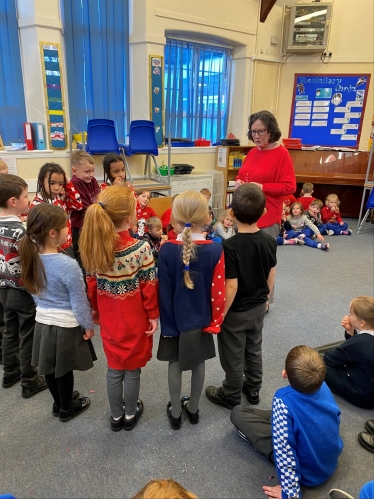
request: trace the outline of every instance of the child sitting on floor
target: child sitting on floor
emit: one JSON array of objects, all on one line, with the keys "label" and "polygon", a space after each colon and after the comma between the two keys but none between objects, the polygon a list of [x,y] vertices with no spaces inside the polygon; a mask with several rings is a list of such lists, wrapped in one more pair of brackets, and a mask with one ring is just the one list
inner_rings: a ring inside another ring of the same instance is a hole
[{"label": "child sitting on floor", "polygon": [[291,224],[287,220],[287,207],[285,203],[283,203],[283,208],[281,218],[280,228],[280,232],[276,240],[277,245],[290,245],[303,244],[303,241],[296,238],[295,233],[292,228]]},{"label": "child sitting on floor", "polygon": [[343,221],[341,217],[339,208],[340,200],[336,194],[329,194],[326,198],[325,202],[325,206],[322,208],[321,213],[322,222],[326,225],[326,229],[333,231],[334,235],[352,235],[352,230],[348,229],[348,224]]},{"label": "child sitting on floor", "polygon": [[[303,208],[301,202],[296,202],[291,206],[291,210],[290,215],[286,218],[295,233],[292,237],[296,237],[299,241],[300,244],[305,244],[311,247],[323,250],[329,250],[329,244],[324,242],[324,238],[320,233],[318,228],[303,214]],[[305,231],[308,227],[316,236],[319,242],[313,240],[307,236]]]},{"label": "child sitting on floor", "polygon": [[303,184],[303,187],[299,197],[296,201],[300,202],[302,204],[304,211],[308,210],[310,203],[316,199],[312,196],[314,188],[313,184],[308,182]]},{"label": "child sitting on floor", "polygon": [[148,242],[151,248],[155,262],[156,267],[157,266],[158,260],[158,256],[160,248],[162,243],[168,239],[167,235],[162,235],[162,223],[160,219],[156,216],[148,219],[146,223],[147,227],[147,231],[144,235],[142,239]]},{"label": "child sitting on floor", "polygon": [[230,210],[226,210],[218,221],[214,226],[215,234],[223,240],[225,240],[235,235],[234,225],[235,219],[230,215]]},{"label": "child sitting on floor", "polygon": [[341,324],[345,329],[345,335],[346,341],[327,344],[316,348],[317,352],[323,356],[327,369],[326,382],[332,391],[337,393],[356,406],[369,409],[374,407],[374,297],[360,296],[351,301],[349,316],[343,317]]},{"label": "child sitting on floor", "polygon": [[324,380],[326,368],[322,360],[315,350],[303,344],[294,348],[288,353],[281,378],[288,379],[290,385],[277,390],[273,398],[272,410],[263,410],[241,405],[235,406],[231,413],[231,420],[241,437],[253,445],[255,449],[275,464],[278,477],[281,484],[274,487],[263,486],[265,494],[271,497],[284,499],[301,497],[300,485],[315,487],[325,482],[335,471],[344,444],[339,434],[340,416],[341,412]]},{"label": "child sitting on floor", "polygon": [[155,211],[150,207],[148,205],[150,198],[150,191],[143,189],[136,192],[137,200],[136,206],[137,228],[136,232],[135,237],[141,239],[147,231],[147,227],[146,222],[150,217],[157,217]]},{"label": "child sitting on floor", "polygon": [[[305,216],[316,226],[321,234],[333,235],[335,233],[331,230],[327,230],[326,225],[322,223],[321,215],[320,213],[323,206],[322,201],[318,199],[314,199],[310,204],[308,210],[304,211]],[[308,236],[313,236],[313,231],[307,228],[304,232]]]}]

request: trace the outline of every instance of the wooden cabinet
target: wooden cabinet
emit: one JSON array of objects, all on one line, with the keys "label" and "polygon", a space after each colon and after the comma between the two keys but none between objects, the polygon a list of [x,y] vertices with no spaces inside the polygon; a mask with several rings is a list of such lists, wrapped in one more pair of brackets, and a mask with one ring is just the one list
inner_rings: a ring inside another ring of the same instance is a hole
[{"label": "wooden cabinet", "polygon": [[222,198],[222,206],[227,207],[230,203],[231,196],[234,191],[233,186],[229,186],[229,182],[234,182],[236,177],[245,157],[254,146],[217,146],[217,153],[215,168],[220,171],[223,172],[224,176]]}]

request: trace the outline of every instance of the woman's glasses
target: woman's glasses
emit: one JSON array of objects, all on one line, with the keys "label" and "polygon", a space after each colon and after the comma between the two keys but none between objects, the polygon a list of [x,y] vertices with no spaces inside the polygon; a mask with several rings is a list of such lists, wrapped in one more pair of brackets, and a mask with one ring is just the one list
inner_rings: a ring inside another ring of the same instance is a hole
[{"label": "woman's glasses", "polygon": [[252,136],[256,135],[256,134],[261,137],[262,136],[268,131],[265,129],[261,129],[259,130],[251,130],[251,132]]}]

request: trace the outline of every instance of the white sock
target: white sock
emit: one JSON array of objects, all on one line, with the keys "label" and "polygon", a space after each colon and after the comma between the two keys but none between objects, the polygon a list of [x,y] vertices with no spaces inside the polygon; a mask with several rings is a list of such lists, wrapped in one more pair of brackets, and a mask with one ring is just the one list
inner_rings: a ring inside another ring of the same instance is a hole
[{"label": "white sock", "polygon": [[119,421],[122,417],[121,415],[120,417],[116,418],[113,417],[114,422],[115,421]]},{"label": "white sock", "polygon": [[317,248],[320,249],[321,249],[321,243],[318,243]]},{"label": "white sock", "polygon": [[128,420],[133,418],[135,416],[133,415],[132,415],[128,416],[130,415],[125,415],[125,419]]}]

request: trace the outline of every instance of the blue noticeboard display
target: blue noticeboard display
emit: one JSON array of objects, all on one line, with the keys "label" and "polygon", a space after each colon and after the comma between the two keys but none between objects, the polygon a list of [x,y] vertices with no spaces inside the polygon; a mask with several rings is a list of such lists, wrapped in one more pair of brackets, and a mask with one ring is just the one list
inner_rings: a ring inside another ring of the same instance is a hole
[{"label": "blue noticeboard display", "polygon": [[164,113],[163,112],[163,92],[164,86],[163,81],[164,77],[163,56],[156,56],[150,55],[150,64],[149,68],[150,74],[150,113],[151,121],[153,121],[155,126],[155,133],[157,145],[162,146],[164,141],[163,128]]},{"label": "blue noticeboard display", "polygon": [[302,146],[316,146],[354,148],[358,149],[362,124],[370,80],[370,74],[328,74],[324,75],[314,74],[295,74],[295,78],[292,102],[292,109],[289,132],[289,138],[301,138]]}]

